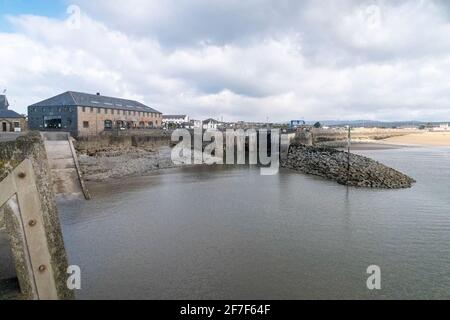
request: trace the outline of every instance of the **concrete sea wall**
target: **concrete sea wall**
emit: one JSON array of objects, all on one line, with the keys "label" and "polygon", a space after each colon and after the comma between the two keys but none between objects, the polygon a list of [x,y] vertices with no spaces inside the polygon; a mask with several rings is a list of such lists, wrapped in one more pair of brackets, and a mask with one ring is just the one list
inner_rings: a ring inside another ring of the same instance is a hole
[{"label": "concrete sea wall", "polygon": [[[40,209],[48,247],[51,258],[51,266],[54,273],[54,280],[56,284],[57,295],[59,299],[72,299],[74,296],[72,291],[69,291],[66,285],[66,272],[68,265],[59,219],[58,212],[54,198],[52,179],[43,140],[40,134],[36,132],[30,132],[29,134],[19,137],[15,141],[3,142],[0,143],[0,182],[4,180],[10,173],[26,159],[30,160],[34,175],[34,180],[39,196],[39,200],[41,205]],[[22,284],[26,283],[30,279],[25,279],[25,272],[21,269],[25,267],[16,261],[17,275],[19,281],[22,276]],[[18,235],[12,234],[11,237],[12,252],[20,250],[14,247]],[[0,215],[6,216],[2,208],[0,208]]]},{"label": "concrete sea wall", "polygon": [[354,154],[350,154],[350,169],[348,166],[348,153],[328,148],[321,148],[297,144],[290,146],[287,158],[282,161],[283,167],[304,173],[318,176],[336,181],[340,184],[358,187],[393,189],[410,188],[415,181],[408,176],[398,171],[369,158]]}]

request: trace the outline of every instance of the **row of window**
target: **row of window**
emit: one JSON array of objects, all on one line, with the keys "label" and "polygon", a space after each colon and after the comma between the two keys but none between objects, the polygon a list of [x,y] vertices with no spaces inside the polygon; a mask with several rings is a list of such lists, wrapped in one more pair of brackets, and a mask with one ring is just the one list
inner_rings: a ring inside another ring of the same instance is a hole
[{"label": "row of window", "polygon": [[[161,114],[157,113],[139,111],[121,110],[115,109],[97,108],[91,107],[82,107],[82,112],[87,112],[94,113],[95,108],[99,114],[103,112],[105,114],[130,115],[134,115],[150,117],[161,118],[162,116]],[[50,112],[74,112],[75,108],[73,107],[43,107],[42,110],[43,113]],[[34,107],[29,110],[32,112],[38,112],[39,108]]]},{"label": "row of window", "polygon": [[32,112],[37,112],[41,109],[43,113],[50,112],[74,112],[75,108],[73,107],[43,107],[42,109],[35,107],[34,107],[29,110]]},{"label": "row of window", "polygon": [[126,115],[132,115],[137,116],[135,115],[141,116],[154,117],[161,118],[161,114],[157,113],[146,112],[136,111],[125,110],[111,109],[102,108],[86,107],[82,107],[82,112],[87,112],[89,108],[89,112],[93,114],[95,108],[99,114],[103,112],[105,114],[112,114],[112,115],[116,114],[121,115],[119,114]]},{"label": "row of window", "polygon": [[[130,128],[135,127],[135,128],[139,127],[141,128],[158,126],[158,121],[155,121],[155,123],[151,122],[145,123],[147,122],[139,122],[139,124],[135,123],[133,124],[122,121],[116,121],[115,126],[116,128]],[[114,125],[113,121],[109,120],[105,120],[104,122],[104,126],[106,130],[111,129],[114,127]],[[90,122],[88,121],[83,121],[83,128],[87,129],[88,128],[90,127]]]}]

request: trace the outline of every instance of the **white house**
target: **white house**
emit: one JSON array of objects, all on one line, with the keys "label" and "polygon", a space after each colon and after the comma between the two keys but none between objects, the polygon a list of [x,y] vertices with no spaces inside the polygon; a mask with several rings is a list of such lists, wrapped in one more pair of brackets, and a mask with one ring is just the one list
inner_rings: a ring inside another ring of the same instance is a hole
[{"label": "white house", "polygon": [[211,118],[204,121],[203,122],[203,128],[204,130],[213,129],[217,129],[220,123],[220,122],[214,119]]},{"label": "white house", "polygon": [[202,121],[200,120],[191,119],[190,122],[190,127],[191,129],[202,128]]},{"label": "white house", "polygon": [[450,128],[448,123],[444,123],[437,126],[433,126],[435,127],[431,128],[431,131],[441,132],[444,131],[450,131]]},{"label": "white house", "polygon": [[163,124],[173,124],[180,125],[191,122],[190,121],[189,118],[189,116],[185,115],[163,115],[163,120],[162,118]]}]

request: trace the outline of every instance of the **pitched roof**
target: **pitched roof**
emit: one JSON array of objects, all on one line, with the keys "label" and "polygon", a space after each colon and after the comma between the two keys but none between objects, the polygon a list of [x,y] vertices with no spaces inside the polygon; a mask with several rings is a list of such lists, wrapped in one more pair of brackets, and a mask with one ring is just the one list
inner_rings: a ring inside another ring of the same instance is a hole
[{"label": "pitched roof", "polygon": [[0,109],[6,110],[7,108],[8,110],[9,105],[8,101],[5,95],[0,95]]},{"label": "pitched roof", "polygon": [[0,118],[23,118],[25,117],[21,115],[14,111],[10,110],[6,110],[0,109]]},{"label": "pitched roof", "polygon": [[62,106],[72,106],[95,107],[113,109],[148,112],[155,113],[162,113],[141,103],[133,100],[124,99],[77,92],[69,91],[32,105],[30,107],[39,107]]},{"label": "pitched roof", "polygon": [[219,121],[212,118],[211,118],[204,120],[203,123],[220,123]]}]

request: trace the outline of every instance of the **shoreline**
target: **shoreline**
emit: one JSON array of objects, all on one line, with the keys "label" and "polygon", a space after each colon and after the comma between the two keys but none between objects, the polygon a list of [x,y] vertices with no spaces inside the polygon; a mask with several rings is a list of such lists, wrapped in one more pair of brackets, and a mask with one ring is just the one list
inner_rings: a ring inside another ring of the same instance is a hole
[{"label": "shoreline", "polygon": [[[78,156],[84,179],[88,182],[101,182],[116,181],[125,178],[129,178],[147,176],[170,169],[188,167],[173,164],[171,158],[171,148],[167,145],[154,145],[150,147],[117,147],[99,151],[94,154],[78,153]],[[359,139],[352,141],[351,147],[351,151],[389,150],[405,148],[425,148],[450,147],[450,132],[423,132],[388,138],[383,140]],[[320,143],[319,146],[331,148],[339,150],[346,151],[347,145],[347,141],[332,141],[330,142]]]},{"label": "shoreline", "polygon": [[419,133],[410,134],[402,136],[392,137],[387,139],[381,140],[384,143],[392,144],[397,145],[414,146],[425,147],[450,147],[450,132],[425,132]]}]

